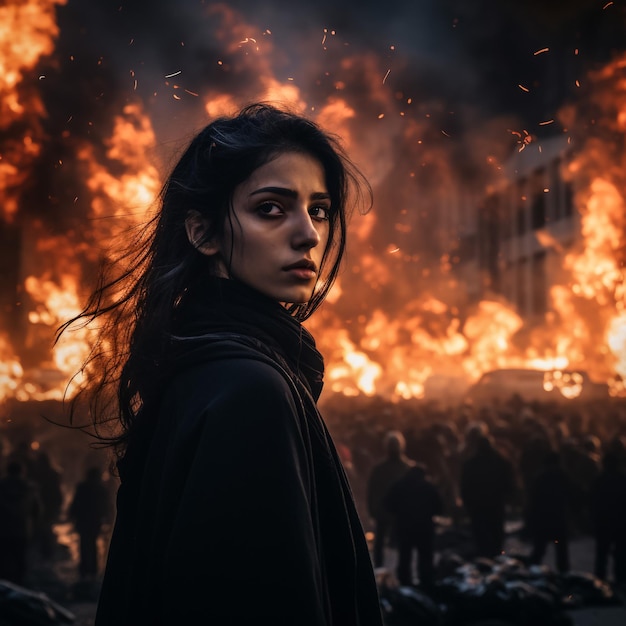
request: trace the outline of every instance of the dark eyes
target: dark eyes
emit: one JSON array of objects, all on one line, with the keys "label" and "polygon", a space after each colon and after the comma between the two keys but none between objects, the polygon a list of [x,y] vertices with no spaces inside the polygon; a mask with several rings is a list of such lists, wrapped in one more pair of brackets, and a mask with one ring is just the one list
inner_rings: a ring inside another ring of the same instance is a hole
[{"label": "dark eyes", "polygon": [[328,220],[330,215],[330,208],[327,206],[314,206],[309,209],[309,213],[313,219],[324,220]]},{"label": "dark eyes", "polygon": [[261,215],[270,216],[278,216],[284,212],[281,206],[273,202],[265,202],[258,206],[257,209]]},{"label": "dark eyes", "polygon": [[[278,217],[284,213],[285,211],[281,205],[274,202],[264,202],[257,207],[258,212],[263,216],[272,217]],[[325,205],[314,205],[309,208],[309,214],[314,220],[321,221],[325,221],[329,219],[330,213],[330,207]]]}]

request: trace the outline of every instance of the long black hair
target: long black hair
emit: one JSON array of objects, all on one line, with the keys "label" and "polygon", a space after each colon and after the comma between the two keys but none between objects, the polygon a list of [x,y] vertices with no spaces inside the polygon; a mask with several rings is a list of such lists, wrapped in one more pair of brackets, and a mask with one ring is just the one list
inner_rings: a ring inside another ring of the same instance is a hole
[{"label": "long black hair", "polygon": [[[158,364],[170,340],[174,313],[191,287],[202,277],[215,272],[215,259],[197,251],[204,241],[223,241],[228,220],[232,219],[232,198],[235,188],[261,166],[284,152],[299,152],[312,156],[321,163],[331,201],[329,216],[330,233],[320,268],[319,279],[309,302],[287,306],[290,314],[300,321],[307,319],[322,303],[337,276],[345,250],[347,220],[352,207],[359,206],[371,207],[371,189],[363,176],[346,155],[338,139],[305,117],[269,104],[256,103],[245,107],[235,116],[217,118],[195,136],[174,167],[159,195],[158,211],[125,255],[102,269],[98,285],[81,314],[64,324],[59,330],[59,334],[75,324],[102,320],[99,337],[85,366],[91,385],[71,403],[73,416],[82,398],[87,398],[86,407],[98,438],[123,449],[151,392]],[[184,222],[192,211],[200,214],[207,226],[201,241],[189,242]],[[114,427],[107,436],[103,431],[103,423]]]}]

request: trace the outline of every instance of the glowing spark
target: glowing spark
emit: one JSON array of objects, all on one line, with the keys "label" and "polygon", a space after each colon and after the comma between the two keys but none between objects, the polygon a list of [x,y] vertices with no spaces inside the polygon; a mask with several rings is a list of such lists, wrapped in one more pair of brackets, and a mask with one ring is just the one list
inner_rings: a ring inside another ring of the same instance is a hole
[{"label": "glowing spark", "polygon": [[180,75],[182,72],[182,70],[179,70],[175,72],[164,76],[166,77],[164,78],[171,78],[175,76]]},{"label": "glowing spark", "polygon": [[255,44],[257,43],[256,39],[249,37],[247,37],[247,38],[239,42],[239,45],[243,45],[247,44],[251,42]]},{"label": "glowing spark", "polygon": [[518,151],[519,152],[525,149],[526,145],[532,142],[532,138],[526,129],[521,132],[515,131],[509,129],[509,132],[519,138],[517,143],[521,145]]},{"label": "glowing spark", "polygon": [[548,125],[554,123],[554,119],[550,119],[550,120],[540,122],[539,125],[541,126]]},{"label": "glowing spark", "polygon": [[520,84],[518,84],[518,87],[523,91],[528,93],[530,90],[526,87]]},{"label": "glowing spark", "polygon": [[610,2],[608,2],[605,6],[604,4],[603,10],[607,9],[609,7],[615,3],[612,1]]},{"label": "glowing spark", "polygon": [[451,136],[446,132],[447,131],[441,130],[441,131],[441,132],[444,136],[449,137]]},{"label": "glowing spark", "polygon": [[382,113],[378,115],[378,119],[383,119],[385,114],[383,113]]},{"label": "glowing spark", "polygon": [[39,80],[42,80],[46,78],[46,76],[44,75],[40,75],[39,78]]},{"label": "glowing spark", "polygon": [[395,248],[388,250],[389,254],[394,254],[400,251],[400,249],[399,247],[395,247]]},{"label": "glowing spark", "polygon": [[580,87],[580,81],[578,80],[576,80],[575,83],[577,87]]},{"label": "glowing spark", "polygon": [[197,97],[199,96],[199,94],[191,91],[187,89],[184,89],[185,92],[192,96]]},{"label": "glowing spark", "polygon": [[179,100],[182,98],[179,95],[175,94],[173,94],[173,98]]},{"label": "glowing spark", "polygon": [[382,84],[385,84],[385,82],[390,73],[390,71],[392,70],[388,69],[383,79]]},{"label": "glowing spark", "polygon": [[536,56],[538,55],[549,51],[549,49],[550,48],[546,47],[544,48],[543,48],[534,52],[534,56]]}]

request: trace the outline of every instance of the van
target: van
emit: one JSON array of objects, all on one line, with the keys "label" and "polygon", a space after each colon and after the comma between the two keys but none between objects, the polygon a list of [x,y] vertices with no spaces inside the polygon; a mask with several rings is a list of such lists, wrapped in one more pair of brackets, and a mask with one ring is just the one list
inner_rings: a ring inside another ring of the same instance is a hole
[{"label": "van", "polygon": [[557,402],[561,403],[569,401],[605,400],[609,398],[608,385],[593,382],[585,371],[577,370],[543,370],[518,368],[492,370],[483,374],[477,382],[470,387],[465,397],[467,403],[476,405],[489,404],[495,402],[504,402],[517,395],[527,402]]}]

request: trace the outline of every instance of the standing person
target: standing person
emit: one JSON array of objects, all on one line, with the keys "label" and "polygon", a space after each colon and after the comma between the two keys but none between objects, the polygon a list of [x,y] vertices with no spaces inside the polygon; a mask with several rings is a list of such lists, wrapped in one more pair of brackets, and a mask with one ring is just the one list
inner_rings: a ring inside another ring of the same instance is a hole
[{"label": "standing person", "polygon": [[494,447],[489,436],[481,435],[476,440],[474,455],[467,459],[462,466],[460,491],[463,504],[470,519],[471,527],[478,555],[483,557],[492,558],[500,554],[504,543],[504,529],[506,505],[512,499],[515,489],[514,471],[511,463],[500,454]]},{"label": "standing person", "polygon": [[533,545],[533,549],[530,556],[530,562],[534,564],[540,564],[544,558],[548,544],[554,542],[557,568],[560,573],[568,572],[570,567],[569,550],[569,527],[571,515],[571,508],[573,499],[571,483],[566,473],[562,467],[559,452],[552,451],[546,457],[543,470],[538,474],[531,489],[529,500],[529,528]]},{"label": "standing person", "polygon": [[78,484],[68,510],[68,517],[72,521],[79,536],[79,573],[82,580],[94,580],[98,573],[98,552],[97,541],[102,529],[102,525],[109,519],[109,495],[102,479],[102,473],[98,467],[91,467],[86,471],[85,479]]},{"label": "standing person", "polygon": [[47,451],[40,451],[36,457],[33,466],[33,480],[38,487],[42,506],[41,518],[36,533],[40,551],[43,558],[48,559],[53,557],[57,539],[53,529],[54,524],[59,520],[63,502],[62,479],[61,472],[54,465]]},{"label": "standing person", "polygon": [[385,499],[385,507],[393,514],[398,546],[398,559],[397,574],[400,585],[413,585],[412,567],[413,551],[417,550],[417,573],[420,586],[426,589],[431,589],[435,581],[434,562],[434,552],[435,526],[433,517],[442,513],[442,501],[439,491],[427,478],[424,466],[417,464],[409,469],[390,489]]},{"label": "standing person", "polygon": [[[302,323],[321,305],[337,274],[345,245],[346,219],[352,191],[362,192],[362,177],[341,152],[338,142],[304,117],[267,105],[255,104],[234,116],[216,119],[194,138],[165,184],[154,225],[129,272],[102,285],[81,317],[109,315],[120,369],[117,410],[112,416],[101,412],[108,380],[101,381],[93,414],[102,420],[116,419],[122,430],[113,441],[120,455],[117,516],[96,617],[96,625],[229,624],[380,626],[382,617],[368,548],[343,468],[316,403],[322,389],[323,360]],[[129,288],[119,295],[126,280]]]},{"label": "standing person", "polygon": [[613,570],[615,583],[620,584],[626,583],[626,474],[620,464],[620,457],[613,451],[608,451],[602,458],[602,471],[592,484],[590,491],[590,515],[595,543],[595,551],[594,574],[600,578],[606,580],[608,567],[609,555],[613,547]]},{"label": "standing person", "polygon": [[24,584],[27,571],[27,559],[35,528],[39,520],[41,512],[41,505],[36,487],[24,477],[24,467],[17,461],[10,461],[7,466],[7,475],[0,480],[0,579],[5,579],[18,584]]},{"label": "standing person", "polygon": [[384,564],[384,549],[392,529],[393,517],[385,505],[384,501],[391,486],[399,480],[413,464],[404,454],[406,445],[405,439],[402,433],[398,431],[389,431],[384,439],[385,459],[374,466],[368,480],[367,489],[367,505],[369,514],[375,523],[373,555],[374,565],[381,568]]}]

